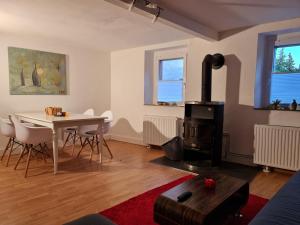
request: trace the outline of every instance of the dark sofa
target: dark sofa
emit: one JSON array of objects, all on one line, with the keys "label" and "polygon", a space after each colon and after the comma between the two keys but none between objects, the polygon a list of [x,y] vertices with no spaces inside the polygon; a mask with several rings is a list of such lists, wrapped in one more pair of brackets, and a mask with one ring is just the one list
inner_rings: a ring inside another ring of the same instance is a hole
[{"label": "dark sofa", "polygon": [[[249,225],[300,225],[300,172],[297,172],[279,191],[266,205],[257,215],[251,222]],[[272,185],[272,183],[269,184]]]}]

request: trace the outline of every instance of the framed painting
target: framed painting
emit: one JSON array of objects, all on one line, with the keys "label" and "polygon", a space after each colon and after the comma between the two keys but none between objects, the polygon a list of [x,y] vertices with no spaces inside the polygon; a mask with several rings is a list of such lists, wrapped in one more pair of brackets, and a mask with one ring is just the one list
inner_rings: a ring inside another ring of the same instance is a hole
[{"label": "framed painting", "polygon": [[35,50],[20,48],[12,47],[8,47],[9,75],[10,95],[63,95],[67,94],[66,75],[66,55]]}]

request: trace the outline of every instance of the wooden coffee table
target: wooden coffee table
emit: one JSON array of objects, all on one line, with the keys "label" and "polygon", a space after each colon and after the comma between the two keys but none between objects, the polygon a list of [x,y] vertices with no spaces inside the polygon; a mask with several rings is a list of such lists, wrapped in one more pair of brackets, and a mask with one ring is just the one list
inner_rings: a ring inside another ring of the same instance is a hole
[{"label": "wooden coffee table", "polygon": [[[210,190],[204,187],[204,181],[205,175],[199,175],[161,194],[156,201],[154,207],[154,218],[155,222],[161,225],[202,225],[221,224],[229,215],[233,215],[239,212],[240,209],[247,203],[249,195],[249,183],[244,180],[222,174],[211,174],[208,176],[215,179],[217,183],[215,190]],[[177,201],[177,196],[187,191],[191,191],[193,194],[189,199],[181,203]]]}]

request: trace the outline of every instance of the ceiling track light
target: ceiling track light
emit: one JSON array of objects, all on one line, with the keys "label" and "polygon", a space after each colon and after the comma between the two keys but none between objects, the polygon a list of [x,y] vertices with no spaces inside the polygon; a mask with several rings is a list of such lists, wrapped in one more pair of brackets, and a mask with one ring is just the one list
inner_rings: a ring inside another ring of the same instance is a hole
[{"label": "ceiling track light", "polygon": [[145,4],[145,7],[150,9],[152,10],[156,10],[156,14],[155,12],[152,22],[153,23],[155,23],[159,17],[161,13],[162,8],[159,7],[157,3],[154,3],[147,0],[144,0]]},{"label": "ceiling track light", "polygon": [[[157,5],[157,3],[154,3],[147,0],[144,0],[144,7],[149,8],[147,9],[151,9],[152,13],[150,12],[154,17],[153,16],[152,23],[155,23],[159,17],[161,13],[162,9],[162,8]],[[132,0],[132,1],[129,6],[128,10],[131,11],[132,11],[132,10],[135,6],[137,2],[137,0]],[[155,10],[155,13],[152,12]]]},{"label": "ceiling track light", "polygon": [[159,7],[156,8],[158,9],[156,14],[155,14],[153,18],[152,23],[155,23],[159,17],[162,9]]},{"label": "ceiling track light", "polygon": [[157,9],[158,7],[159,6],[155,3],[153,3],[149,1],[145,0],[145,7],[152,9]]},{"label": "ceiling track light", "polygon": [[128,10],[131,11],[132,11],[133,8],[136,2],[136,0],[132,0],[131,4],[129,6]]}]

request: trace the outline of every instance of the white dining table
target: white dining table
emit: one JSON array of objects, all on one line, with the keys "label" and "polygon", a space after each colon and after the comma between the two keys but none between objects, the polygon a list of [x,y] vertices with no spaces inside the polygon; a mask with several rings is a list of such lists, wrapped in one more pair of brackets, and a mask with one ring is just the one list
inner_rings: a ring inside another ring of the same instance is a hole
[{"label": "white dining table", "polygon": [[[52,129],[53,158],[54,168],[54,174],[58,173],[58,153],[59,149],[58,144],[58,130],[62,128],[77,126],[86,125],[97,125],[101,128],[103,124],[106,117],[92,116],[80,114],[71,114],[65,117],[48,116],[43,112],[34,112],[32,113],[15,113],[15,115],[19,120],[46,127]],[[102,164],[102,148],[103,134],[101,129],[99,129],[99,152],[100,150],[99,159],[99,163]]]}]

